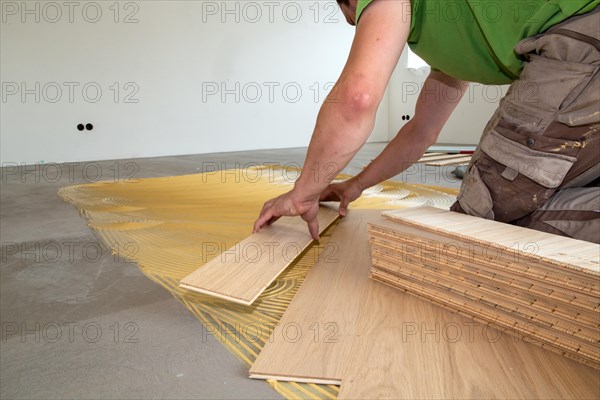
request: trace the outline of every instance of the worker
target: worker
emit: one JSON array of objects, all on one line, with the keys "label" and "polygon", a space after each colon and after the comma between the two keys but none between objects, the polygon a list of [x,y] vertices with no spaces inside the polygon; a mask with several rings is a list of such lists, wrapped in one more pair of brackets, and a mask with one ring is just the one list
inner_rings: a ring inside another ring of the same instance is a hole
[{"label": "worker", "polygon": [[[452,210],[467,214],[597,243],[600,239],[600,164],[600,0],[337,0],[347,21],[357,28],[346,65],[329,96],[320,109],[301,175],[290,192],[266,202],[254,226],[255,232],[283,216],[302,216],[313,238],[318,239],[317,213],[319,201],[340,201],[339,213],[346,216],[348,204],[358,198],[365,189],[396,175],[418,160],[437,139],[442,128],[457,105],[456,95],[462,96],[472,81],[487,84],[510,84],[509,90],[485,128]],[[401,54],[407,42],[411,49],[432,67],[417,100],[414,116],[376,158],[356,177],[341,183],[330,183],[349,162],[366,141],[374,126],[376,112]]]}]

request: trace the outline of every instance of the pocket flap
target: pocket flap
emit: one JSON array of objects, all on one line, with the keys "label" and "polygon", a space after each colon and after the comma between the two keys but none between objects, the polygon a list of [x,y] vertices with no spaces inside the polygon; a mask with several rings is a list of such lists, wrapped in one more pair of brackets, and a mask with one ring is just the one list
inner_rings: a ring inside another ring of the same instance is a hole
[{"label": "pocket flap", "polygon": [[537,151],[512,141],[504,137],[495,131],[491,131],[481,142],[481,149],[490,157],[500,163],[517,171],[521,174],[543,186],[549,188],[557,188],[562,182],[565,176],[577,158],[564,155]]},{"label": "pocket flap", "polygon": [[478,170],[476,167],[471,167],[463,180],[463,183],[457,200],[461,207],[468,215],[477,216],[486,219],[494,219],[493,204],[489,190],[482,180]]}]

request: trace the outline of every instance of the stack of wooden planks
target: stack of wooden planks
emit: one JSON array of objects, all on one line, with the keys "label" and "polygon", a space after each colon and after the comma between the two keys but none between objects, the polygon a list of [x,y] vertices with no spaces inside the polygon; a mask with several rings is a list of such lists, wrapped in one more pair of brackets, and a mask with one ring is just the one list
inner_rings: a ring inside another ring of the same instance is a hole
[{"label": "stack of wooden planks", "polygon": [[590,243],[438,209],[424,207],[383,213],[387,217],[369,225],[372,260],[371,276],[377,280],[425,299],[476,320],[515,334],[524,339],[598,369],[600,365],[600,246]]}]

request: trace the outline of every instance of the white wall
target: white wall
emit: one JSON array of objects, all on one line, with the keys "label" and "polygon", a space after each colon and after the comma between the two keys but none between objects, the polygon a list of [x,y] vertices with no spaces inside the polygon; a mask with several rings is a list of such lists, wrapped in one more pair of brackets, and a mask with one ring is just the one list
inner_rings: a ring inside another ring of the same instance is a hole
[{"label": "white wall", "polygon": [[[449,144],[459,144],[476,145],[487,122],[494,112],[499,101],[508,90],[508,86],[488,86],[471,82],[469,90],[464,96],[443,129],[438,139],[438,143]],[[389,97],[389,139],[393,138],[401,127],[408,121],[402,119],[403,114],[413,116],[418,95],[423,83],[429,72],[429,68],[425,69],[408,69],[408,48],[406,48],[394,73],[388,89]],[[448,92],[448,96],[453,94]]]},{"label": "white wall", "polygon": [[[317,112],[331,82],[336,80],[348,53],[354,30],[345,21],[335,1],[252,2],[242,1],[154,1],[120,2],[116,8],[113,1],[75,2],[2,1],[1,50],[1,158],[3,163],[63,162],[306,146],[311,136]],[[388,135],[387,100],[382,106],[378,126],[370,140],[385,141]],[[75,125],[89,122],[95,125],[93,131],[78,132]]]},{"label": "white wall", "polygon": [[[2,19],[0,36],[2,97],[0,101],[0,158],[3,163],[23,163],[81,161],[307,146],[318,109],[330,86],[338,77],[350,47],[354,29],[346,24],[334,1],[156,1],[122,2],[102,1],[67,2],[9,1],[1,0]],[[426,75],[406,68],[407,56],[404,52],[380,109],[375,130],[369,141],[388,141],[403,124],[402,115],[413,115],[418,91]],[[505,89],[474,84],[438,138],[440,143],[476,144],[482,129]],[[79,132],[75,125],[91,122],[95,130]]]}]

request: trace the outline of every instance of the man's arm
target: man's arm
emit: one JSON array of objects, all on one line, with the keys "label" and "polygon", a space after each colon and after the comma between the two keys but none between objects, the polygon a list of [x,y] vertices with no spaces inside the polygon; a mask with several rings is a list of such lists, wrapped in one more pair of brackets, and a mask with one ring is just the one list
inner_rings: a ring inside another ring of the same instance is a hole
[{"label": "man's arm", "polygon": [[388,1],[376,0],[362,13],[347,63],[331,94],[321,108],[310,144],[302,173],[291,192],[267,202],[254,226],[255,232],[281,216],[301,215],[308,223],[310,231],[314,238],[318,238],[318,227],[316,217],[320,194],[347,164],[364,143],[373,129],[376,112],[390,78],[406,42],[410,26],[410,0]]},{"label": "man's arm", "polygon": [[365,189],[384,181],[400,173],[413,164],[422,156],[428,147],[435,143],[443,127],[468,88],[469,83],[449,76],[439,71],[432,71],[427,78],[419,95],[414,116],[398,133],[378,157],[371,162],[361,173],[348,181],[338,184],[331,185],[321,194],[320,201],[340,201],[340,215],[346,215],[348,204],[358,198]]},{"label": "man's arm", "polygon": [[377,158],[355,178],[363,190],[398,174],[420,159],[429,146],[435,143],[442,129],[467,89],[469,83],[451,77],[439,71],[433,71],[427,78],[418,98],[414,117],[405,125]]}]

